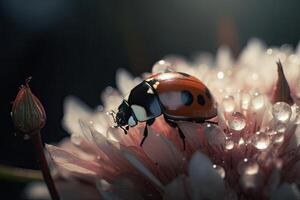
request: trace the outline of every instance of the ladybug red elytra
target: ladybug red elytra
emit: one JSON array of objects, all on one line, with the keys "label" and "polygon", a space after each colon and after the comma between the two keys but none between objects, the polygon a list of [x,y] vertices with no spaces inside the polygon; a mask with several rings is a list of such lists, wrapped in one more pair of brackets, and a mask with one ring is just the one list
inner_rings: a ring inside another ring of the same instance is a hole
[{"label": "ladybug red elytra", "polygon": [[208,88],[197,78],[188,74],[179,72],[168,72],[164,73],[159,73],[149,77],[132,89],[127,97],[126,97],[118,108],[118,112],[116,114],[112,110],[112,115],[116,124],[116,128],[118,127],[124,130],[126,135],[129,127],[133,127],[139,123],[137,122],[147,122],[144,131],[144,136],[140,144],[141,147],[143,143],[148,135],[148,127],[154,123],[156,117],[163,115],[165,120],[170,126],[178,129],[179,135],[183,142],[184,148],[185,150],[185,137],[183,133],[176,123],[178,121],[189,121],[199,123],[203,123],[217,115],[217,109],[215,101]]}]

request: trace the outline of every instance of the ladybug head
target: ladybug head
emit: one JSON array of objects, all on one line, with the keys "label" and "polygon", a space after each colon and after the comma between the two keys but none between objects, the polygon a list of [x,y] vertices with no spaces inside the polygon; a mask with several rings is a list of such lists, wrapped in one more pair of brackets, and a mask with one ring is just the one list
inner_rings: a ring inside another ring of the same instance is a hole
[{"label": "ladybug head", "polygon": [[124,100],[118,108],[118,112],[117,112],[115,121],[119,127],[124,126],[128,124],[128,120],[130,117],[132,112],[130,107],[126,101],[125,102]]},{"label": "ladybug head", "polygon": [[115,128],[120,128],[127,134],[129,127],[132,127],[136,125],[137,123],[137,121],[133,114],[132,110],[127,101],[124,100],[118,108],[118,112],[116,114],[113,110],[108,113],[108,114],[112,116],[113,119],[116,124],[114,127]]}]

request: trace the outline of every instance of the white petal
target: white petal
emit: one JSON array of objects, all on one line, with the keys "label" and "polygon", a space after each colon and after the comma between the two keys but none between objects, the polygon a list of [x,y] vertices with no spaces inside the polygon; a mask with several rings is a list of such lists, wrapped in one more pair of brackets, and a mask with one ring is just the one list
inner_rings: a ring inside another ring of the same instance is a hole
[{"label": "white petal", "polygon": [[193,156],[190,162],[189,167],[189,174],[192,192],[192,199],[211,199],[216,200],[221,199],[224,197],[225,193],[225,189],[223,180],[219,174],[213,168],[213,166],[211,162],[207,156],[202,153],[198,152],[196,152]]},{"label": "white petal", "polygon": [[105,89],[101,94],[101,96],[102,102],[106,111],[115,110],[116,110],[121,103],[123,99],[123,98],[117,90],[109,86],[110,87],[105,88]]},{"label": "white petal", "polygon": [[233,66],[233,59],[229,48],[227,47],[220,47],[218,50],[216,58],[217,66],[221,69],[228,69],[228,68]]},{"label": "white petal", "polygon": [[300,199],[300,195],[299,190],[298,190],[296,185],[295,184],[291,184],[283,183],[284,184],[280,185],[278,189],[273,192],[271,196],[271,200],[281,200],[285,199],[290,200],[298,200]]},{"label": "white petal", "polygon": [[74,134],[81,135],[81,129],[79,124],[79,120],[85,120],[89,118],[92,112],[92,111],[87,105],[82,102],[77,98],[72,96],[68,96],[64,101],[64,116],[62,122],[63,127],[71,134]]},{"label": "white petal", "polygon": [[120,68],[122,69],[118,69],[116,75],[116,84],[118,88],[121,92],[123,96],[129,93],[133,87],[134,88],[138,83],[138,81],[134,80],[134,79],[131,74],[124,69]]},{"label": "white petal", "polygon": [[84,177],[93,176],[97,175],[99,172],[100,167],[97,163],[90,160],[88,161],[84,160],[69,152],[61,148],[51,145],[46,145],[46,147],[55,163],[61,169],[70,172],[74,173],[79,174]]}]

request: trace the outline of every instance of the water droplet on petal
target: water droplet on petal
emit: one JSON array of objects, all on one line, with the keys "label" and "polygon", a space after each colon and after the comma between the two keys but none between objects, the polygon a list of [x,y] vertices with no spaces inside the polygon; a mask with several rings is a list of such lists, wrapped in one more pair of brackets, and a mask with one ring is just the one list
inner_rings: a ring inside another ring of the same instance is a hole
[{"label": "water droplet on petal", "polygon": [[164,60],[159,60],[159,61],[155,63],[152,69],[152,73],[160,73],[164,72],[173,71],[170,63]]},{"label": "water droplet on petal", "polygon": [[226,150],[230,150],[234,148],[234,141],[232,139],[228,138],[226,138],[225,143],[225,148]]},{"label": "water droplet on petal", "polygon": [[244,145],[245,144],[245,140],[241,137],[238,142],[239,146]]},{"label": "water droplet on petal", "polygon": [[225,96],[222,101],[222,105],[224,109],[225,112],[232,112],[234,110],[235,106],[234,97],[232,96]]},{"label": "water droplet on petal", "polygon": [[220,71],[217,73],[217,78],[219,79],[223,79],[224,77],[224,72]]},{"label": "water droplet on petal", "polygon": [[30,139],[30,135],[26,134],[24,134],[23,139],[25,140],[29,140]]},{"label": "water droplet on petal", "polygon": [[284,134],[285,133],[278,132],[277,134],[273,135],[273,137],[272,138],[274,143],[279,144],[283,142],[285,137]]},{"label": "water droplet on petal", "polygon": [[290,120],[295,124],[300,124],[300,110],[299,106],[298,106],[295,104],[291,106],[292,112],[292,114]]},{"label": "water droplet on petal", "polygon": [[269,50],[268,48],[266,52],[268,55],[272,55],[273,51],[270,47]]},{"label": "water droplet on petal", "polygon": [[292,109],[291,109],[290,105],[284,102],[278,102],[274,104],[272,108],[272,114],[275,119],[282,122],[287,122],[290,118],[292,113]]},{"label": "water droplet on petal", "polygon": [[228,120],[228,124],[230,128],[230,129],[234,130],[239,131],[244,129],[246,125],[246,121],[245,117],[242,113],[238,112],[233,112],[230,116]]},{"label": "water droplet on petal", "polygon": [[270,138],[266,133],[262,132],[258,132],[253,136],[252,140],[252,144],[258,149],[261,150],[263,150],[269,147],[270,143]]},{"label": "water droplet on petal", "polygon": [[253,95],[251,103],[253,108],[256,110],[257,110],[261,109],[264,105],[265,103],[264,96],[257,92],[255,93],[253,94],[255,95]]},{"label": "water droplet on petal", "polygon": [[238,171],[240,175],[246,174],[247,175],[254,175],[258,173],[259,171],[259,166],[257,162],[252,160],[250,160],[246,158],[247,159],[243,159],[238,165]]},{"label": "water droplet on petal", "polygon": [[287,128],[286,124],[282,123],[278,122],[280,123],[276,123],[273,127],[274,130],[279,133],[284,133],[285,132]]},{"label": "water droplet on petal", "polygon": [[277,134],[277,131],[276,131],[272,129],[269,129],[265,131],[266,135],[273,136]]},{"label": "water droplet on petal", "polygon": [[257,173],[259,174],[251,175],[243,174],[240,178],[240,182],[243,189],[246,191],[250,189],[258,191],[260,189],[261,189],[264,183],[264,179],[261,173]]},{"label": "water droplet on petal", "polygon": [[225,178],[225,171],[223,167],[215,164],[214,163],[213,167],[216,171],[221,177],[221,178]]},{"label": "water droplet on petal", "polygon": [[76,145],[79,146],[81,145],[82,140],[80,136],[73,134],[75,135],[71,135],[71,142]]}]

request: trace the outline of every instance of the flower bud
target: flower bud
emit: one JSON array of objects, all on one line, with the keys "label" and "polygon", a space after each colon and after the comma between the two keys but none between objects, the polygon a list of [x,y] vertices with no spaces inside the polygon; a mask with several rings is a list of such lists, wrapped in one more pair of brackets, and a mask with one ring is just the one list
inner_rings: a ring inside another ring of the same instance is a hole
[{"label": "flower bud", "polygon": [[46,116],[45,111],[41,103],[36,96],[33,95],[27,81],[25,86],[22,86],[20,90],[17,95],[12,107],[12,110],[11,115],[15,128],[22,133],[30,135],[34,133],[38,130],[44,127],[46,120]]}]

